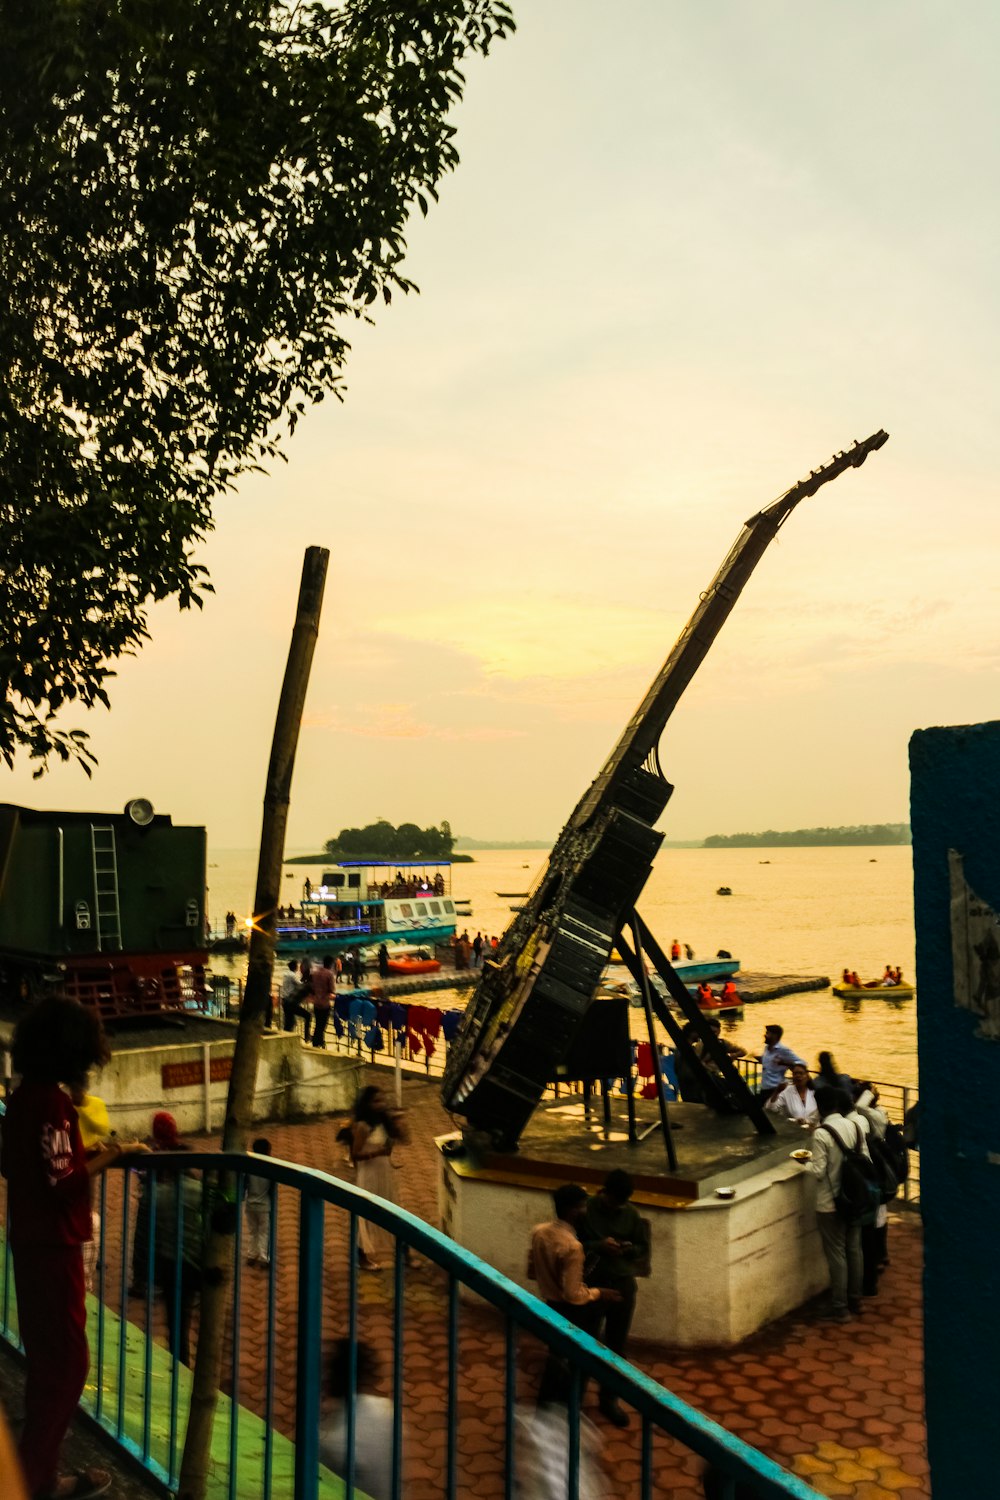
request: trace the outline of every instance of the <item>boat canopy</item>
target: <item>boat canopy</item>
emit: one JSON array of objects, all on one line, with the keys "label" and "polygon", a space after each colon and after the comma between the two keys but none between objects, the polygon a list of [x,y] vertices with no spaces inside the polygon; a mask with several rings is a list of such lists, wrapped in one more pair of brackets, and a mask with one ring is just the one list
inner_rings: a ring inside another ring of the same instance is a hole
[{"label": "boat canopy", "polygon": [[350,860],[342,859],[336,862],[338,868],[391,868],[396,869],[438,867],[450,868],[453,861],[428,858],[412,860]]}]

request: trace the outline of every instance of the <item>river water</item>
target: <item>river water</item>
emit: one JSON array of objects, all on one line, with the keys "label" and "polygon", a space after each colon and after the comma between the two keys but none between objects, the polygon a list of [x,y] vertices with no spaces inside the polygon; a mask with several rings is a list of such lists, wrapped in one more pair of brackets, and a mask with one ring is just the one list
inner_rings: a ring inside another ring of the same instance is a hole
[{"label": "river water", "polygon": [[[711,957],[721,948],[733,953],[745,971],[790,976],[828,976],[836,981],[845,965],[857,970],[862,980],[880,976],[886,963],[901,966],[907,979],[915,980],[911,849],[905,846],[772,849],[666,849],[661,852],[638,907],[664,949],[674,937],[693,946],[697,957]],[[849,1009],[827,989],[746,1007],[744,1021],[725,1024],[726,1036],[757,1050],[765,1022],[784,1025],[786,1042],[814,1064],[818,1049],[830,1048],[842,1069],[854,1075],[913,1085],[917,1082],[915,1000],[895,1005],[871,999]],[[477,851],[475,862],[453,866],[453,892],[473,902],[469,933],[500,934],[510,919],[511,899],[497,892],[526,892],[544,863],[545,851]],[[209,853],[209,909],[216,929],[230,908],[242,919],[250,910],[257,858],[252,850],[220,850]],[[288,901],[299,901],[304,875],[315,877],[318,867],[287,867],[282,889]],[[213,958],[214,972],[242,975],[243,959]],[[728,898],[714,894],[723,884],[733,890]]]}]

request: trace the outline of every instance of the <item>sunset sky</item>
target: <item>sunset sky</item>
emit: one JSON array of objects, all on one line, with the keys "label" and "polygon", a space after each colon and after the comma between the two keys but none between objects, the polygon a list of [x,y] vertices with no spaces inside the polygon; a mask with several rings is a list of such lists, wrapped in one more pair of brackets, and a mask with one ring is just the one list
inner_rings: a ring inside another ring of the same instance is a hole
[{"label": "sunset sky", "polygon": [[115,809],[140,794],[180,822],[206,823],[215,847],[255,844],[272,726],[305,546],[332,549],[326,603],[293,788],[289,844],[316,847],[347,823],[450,820],[457,833],[511,839],[553,836],[597,769],[747,517],[837,451],[885,426],[888,446],[800,507],[770,551],[669,725],[660,752],[675,793],[663,822],[668,837],[908,818],[907,739],[915,727],[1000,718],[1000,647],[997,200],[1000,12],[994,4],[783,0],[520,0],[517,35],[469,70],[466,101],[455,116],[461,161],[427,220],[412,223],[406,269],[421,289],[354,334],[346,403],[326,402],[300,426],[281,464],[218,505],[216,532],[202,553],[217,590],[201,615],[156,607],[149,647],[121,667],[111,709],[85,721],[101,764],[92,781],[71,767],[33,783],[27,763],[6,780],[4,799],[47,807]]}]

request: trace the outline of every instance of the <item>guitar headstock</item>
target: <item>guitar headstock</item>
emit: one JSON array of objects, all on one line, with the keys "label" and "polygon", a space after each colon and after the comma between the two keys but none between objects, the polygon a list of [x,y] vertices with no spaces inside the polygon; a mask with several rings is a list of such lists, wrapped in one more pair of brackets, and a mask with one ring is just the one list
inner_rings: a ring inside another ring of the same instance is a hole
[{"label": "guitar headstock", "polygon": [[848,467],[859,468],[869,455],[883,446],[888,439],[889,434],[881,429],[864,440],[856,441],[850,449],[837,454],[826,464],[811,472],[808,477],[796,485],[782,497],[782,502],[795,501],[813,494],[825,483],[835,478]]}]

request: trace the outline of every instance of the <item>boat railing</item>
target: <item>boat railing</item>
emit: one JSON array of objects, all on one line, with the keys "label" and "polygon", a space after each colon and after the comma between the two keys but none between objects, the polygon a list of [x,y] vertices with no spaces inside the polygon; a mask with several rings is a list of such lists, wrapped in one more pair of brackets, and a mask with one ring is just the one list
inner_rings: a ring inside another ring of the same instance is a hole
[{"label": "boat railing", "polygon": [[[584,1386],[596,1383],[634,1416],[616,1451],[616,1496],[644,1499],[690,1485],[699,1467],[711,1466],[719,1494],[751,1493],[760,1500],[820,1500],[813,1489],[628,1363],[430,1224],[347,1181],[276,1158],[192,1151],[133,1159],[100,1176],[97,1196],[100,1229],[89,1259],[88,1330],[92,1363],[82,1405],[124,1453],[163,1486],[176,1489],[192,1393],[189,1353],[198,1335],[194,1287],[206,1224],[224,1222],[231,1232],[229,1252],[217,1274],[226,1286],[228,1314],[210,1461],[210,1499],[362,1500],[362,1453],[372,1447],[371,1406],[359,1403],[359,1341],[381,1349],[385,1365],[378,1378],[387,1497],[416,1493],[455,1499],[464,1462],[474,1454],[475,1488],[511,1500],[545,1475],[566,1500],[594,1493],[593,1429],[582,1418]],[[347,1366],[341,1435],[332,1452],[321,1447],[326,1361],[333,1341],[346,1340]],[[0,1335],[17,1349],[19,1336],[12,1258],[7,1232],[0,1250]],[[388,1238],[380,1291],[360,1269],[360,1244],[371,1227]],[[249,1178],[264,1189],[263,1241],[251,1242],[251,1220],[242,1207]],[[559,1395],[543,1412],[536,1405],[543,1365]],[[470,1401],[467,1382],[474,1382],[479,1399]]]}]

